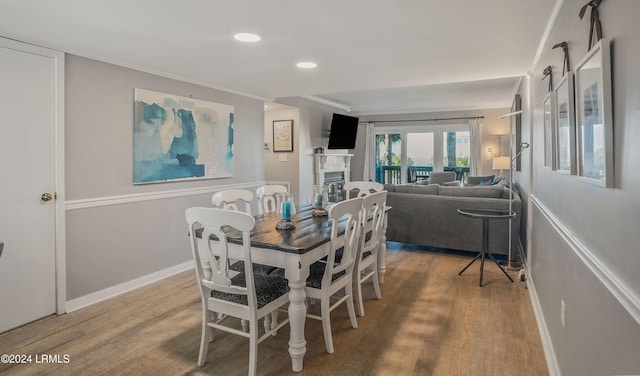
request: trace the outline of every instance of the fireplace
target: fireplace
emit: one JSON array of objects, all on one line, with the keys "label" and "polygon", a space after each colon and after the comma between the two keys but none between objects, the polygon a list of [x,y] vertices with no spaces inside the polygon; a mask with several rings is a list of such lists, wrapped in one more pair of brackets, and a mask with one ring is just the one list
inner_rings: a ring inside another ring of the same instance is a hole
[{"label": "fireplace", "polygon": [[324,172],[324,185],[329,186],[329,201],[333,202],[337,202],[342,200],[342,195],[343,187],[346,182],[344,176],[344,172],[340,171],[333,172]]},{"label": "fireplace", "polygon": [[342,189],[345,183],[350,180],[350,159],[353,154],[314,154],[315,168],[315,179],[314,184],[319,185],[329,185],[329,200],[335,202],[342,199]]}]

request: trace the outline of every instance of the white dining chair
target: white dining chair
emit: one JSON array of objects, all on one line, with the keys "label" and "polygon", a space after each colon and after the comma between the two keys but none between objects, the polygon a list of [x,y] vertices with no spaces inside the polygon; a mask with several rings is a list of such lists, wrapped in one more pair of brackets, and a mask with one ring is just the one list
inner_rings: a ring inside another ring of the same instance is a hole
[{"label": "white dining chair", "polygon": [[[226,190],[214,193],[212,197],[212,205],[217,208],[234,211],[242,211],[252,216],[251,209],[251,202],[254,196],[252,192],[247,190],[235,189],[237,190]],[[276,268],[271,266],[259,264],[254,264],[254,271],[266,274],[273,272]],[[242,271],[244,267],[242,260],[231,260],[231,270]],[[246,329],[246,323],[243,321],[243,329]]]},{"label": "white dining chair", "polygon": [[[245,213],[214,208],[193,207],[186,210],[185,215],[189,228],[189,236],[202,303],[202,321],[200,349],[197,363],[199,367],[205,364],[209,342],[214,341],[215,329],[221,330],[249,338],[249,375],[255,375],[257,366],[257,348],[259,343],[277,332],[282,326],[288,323],[288,319],[277,322],[277,310],[288,303],[288,282],[284,278],[254,273],[251,260],[250,232],[255,224],[254,218]],[[244,270],[240,275],[229,269],[229,245],[226,234],[221,228],[228,226],[242,233],[242,255],[235,255],[244,261]],[[241,331],[225,323],[231,316],[249,322],[248,332]],[[202,267],[203,263],[202,257],[212,266],[212,272],[207,275]],[[260,335],[258,321],[264,318],[264,332]],[[197,235],[201,229],[201,238]]]},{"label": "white dining chair", "polygon": [[258,200],[258,214],[262,215],[263,214],[276,211],[276,202],[275,193],[283,193],[288,191],[287,187],[282,185],[272,184],[270,185],[265,185],[257,188],[256,192],[256,196]]},{"label": "white dining chair", "polygon": [[372,193],[379,192],[385,189],[384,188],[383,184],[377,182],[369,181],[351,181],[344,184],[343,189],[346,193],[345,197],[347,199],[355,197],[364,197]]},{"label": "white dining chair", "polygon": [[[242,211],[252,216],[251,206],[254,196],[251,191],[240,189],[233,189],[216,192],[212,196],[212,203],[213,207],[233,211]],[[254,264],[254,270],[255,272],[268,274],[277,268],[259,264]],[[241,260],[235,260],[229,260],[232,270],[240,272],[240,271],[244,270],[244,262]],[[243,331],[247,332],[249,323],[245,320],[241,321]],[[205,264],[205,273],[209,273],[209,267]]]},{"label": "white dining chair", "polygon": [[384,229],[385,211],[387,191],[382,191],[371,194],[363,198],[362,215],[362,227],[363,229],[355,264],[354,277],[354,298],[358,315],[364,316],[364,308],[362,292],[362,284],[368,280],[372,281],[377,300],[382,298],[379,284],[378,269],[378,254]]},{"label": "white dining chair", "polygon": [[[346,303],[352,327],[357,329],[357,323],[352,293],[353,285],[353,272],[360,239],[361,229],[362,198],[356,198],[337,203],[331,206],[328,213],[333,222],[331,229],[330,251],[326,260],[318,261],[310,266],[310,274],[306,282],[306,290],[307,296],[320,302],[320,316],[308,312],[307,317],[322,321],[326,349],[328,353],[334,353],[330,319],[330,312],[342,303]],[[339,236],[339,229],[342,225],[346,228],[343,236]],[[342,257],[336,258],[336,252],[343,248]],[[332,303],[331,298],[343,292],[336,301]],[[340,222],[343,218],[345,222]]]},{"label": "white dining chair", "polygon": [[251,207],[251,203],[253,200],[254,196],[251,191],[240,189],[233,189],[231,190],[225,190],[217,192],[212,195],[212,204],[215,208],[242,211],[252,216]]}]

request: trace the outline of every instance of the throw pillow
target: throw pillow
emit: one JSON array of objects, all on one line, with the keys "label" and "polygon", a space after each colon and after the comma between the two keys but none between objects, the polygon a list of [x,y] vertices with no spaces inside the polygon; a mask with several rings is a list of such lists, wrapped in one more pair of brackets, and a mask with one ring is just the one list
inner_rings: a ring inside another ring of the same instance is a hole
[{"label": "throw pillow", "polygon": [[495,175],[491,175],[487,176],[468,176],[467,179],[466,184],[471,185],[491,185],[494,179]]}]

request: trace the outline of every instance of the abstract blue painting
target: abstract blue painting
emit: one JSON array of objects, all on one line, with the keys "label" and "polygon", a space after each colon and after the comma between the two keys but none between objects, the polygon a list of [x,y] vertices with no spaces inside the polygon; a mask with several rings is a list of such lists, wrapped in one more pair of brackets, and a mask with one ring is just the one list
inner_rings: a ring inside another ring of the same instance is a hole
[{"label": "abstract blue painting", "polygon": [[134,154],[133,184],[141,184],[182,180],[233,177],[234,106],[135,88],[134,121]]}]

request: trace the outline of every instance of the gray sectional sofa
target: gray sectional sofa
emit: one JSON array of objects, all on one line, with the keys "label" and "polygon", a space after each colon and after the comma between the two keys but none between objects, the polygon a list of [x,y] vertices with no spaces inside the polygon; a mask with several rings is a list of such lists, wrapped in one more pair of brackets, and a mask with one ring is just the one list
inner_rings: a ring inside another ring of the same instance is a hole
[{"label": "gray sectional sofa", "polygon": [[[388,191],[387,205],[393,207],[389,213],[386,240],[391,241],[468,251],[480,251],[482,246],[482,220],[461,216],[456,209],[484,209],[509,210],[509,189],[502,186],[453,187],[433,185],[397,185],[387,184],[384,188]],[[508,220],[491,220],[490,224],[489,239],[489,252],[495,254],[508,254]],[[514,190],[513,195],[512,209],[517,215],[512,221],[512,255],[517,249],[521,223],[522,204],[519,194]]]}]

